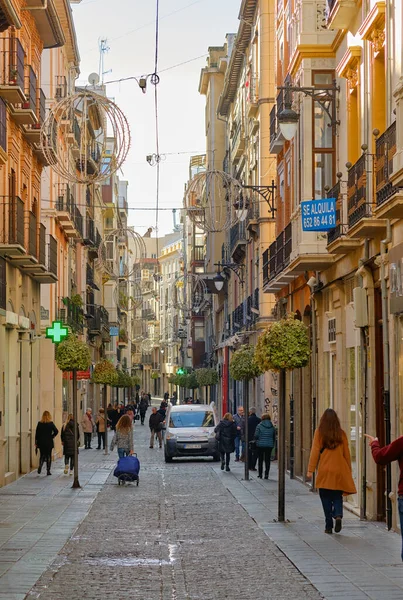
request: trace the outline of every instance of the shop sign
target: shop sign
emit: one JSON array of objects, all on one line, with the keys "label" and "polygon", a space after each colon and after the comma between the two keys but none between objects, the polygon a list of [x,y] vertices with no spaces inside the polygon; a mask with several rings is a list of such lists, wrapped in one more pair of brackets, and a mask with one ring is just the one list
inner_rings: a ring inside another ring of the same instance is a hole
[{"label": "shop sign", "polygon": [[327,231],[336,227],[336,198],[330,198],[328,199],[323,199],[301,202],[301,209],[302,231]]}]

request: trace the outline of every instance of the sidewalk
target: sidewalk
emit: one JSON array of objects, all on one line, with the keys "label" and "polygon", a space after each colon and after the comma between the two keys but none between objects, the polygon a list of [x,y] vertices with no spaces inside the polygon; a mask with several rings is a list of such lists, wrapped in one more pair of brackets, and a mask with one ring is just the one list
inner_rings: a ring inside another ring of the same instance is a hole
[{"label": "sidewalk", "polygon": [[71,490],[72,477],[63,475],[64,462],[60,458],[52,464],[52,476],[40,475],[35,471],[0,489],[0,600],[23,600],[42,573],[51,565],[60,551],[87,515],[94,501],[106,481],[115,462],[115,455],[107,456],[101,451],[80,449],[79,457],[81,490]]},{"label": "sidewalk", "polygon": [[401,550],[401,535],[386,530],[384,524],[360,521],[358,517],[346,510],[344,511],[343,528],[340,534],[324,535],[324,519],[319,496],[297,481],[286,478],[286,524],[277,523],[277,462],[272,463],[269,481],[258,480],[255,472],[250,472],[250,482],[243,480],[244,464],[231,462],[231,475],[221,471],[218,464],[213,468],[224,485],[252,518],[307,579],[319,590],[327,600],[362,600],[366,599],[379,600],[401,600],[403,596],[403,568],[400,556]]}]

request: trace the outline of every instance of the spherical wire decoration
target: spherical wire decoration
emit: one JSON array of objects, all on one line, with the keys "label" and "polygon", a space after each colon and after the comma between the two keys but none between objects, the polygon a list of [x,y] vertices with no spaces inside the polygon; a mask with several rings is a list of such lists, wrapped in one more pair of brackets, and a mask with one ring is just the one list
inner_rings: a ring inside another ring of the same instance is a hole
[{"label": "spherical wire decoration", "polygon": [[119,285],[116,285],[114,292],[114,299],[117,306],[124,312],[133,312],[141,306],[143,301],[143,294],[140,285],[135,281],[129,278],[130,279],[123,279],[119,281]]},{"label": "spherical wire decoration", "polygon": [[75,93],[63,99],[50,109],[42,128],[41,144],[43,153],[52,169],[59,175],[70,182],[81,184],[99,183],[106,180],[122,166],[129,152],[131,139],[129,125],[126,117],[119,107],[107,97],[87,89],[80,89]]},{"label": "spherical wire decoration", "polygon": [[173,306],[184,312],[190,311],[199,312],[205,300],[207,292],[207,287],[203,279],[201,279],[198,275],[191,273],[186,273],[176,278],[173,290]]},{"label": "spherical wire decoration", "polygon": [[98,262],[104,272],[112,278],[130,278],[136,270],[138,263],[144,256],[146,252],[146,248],[144,240],[142,236],[130,228],[119,228],[112,231],[105,235],[99,247]]},{"label": "spherical wire decoration", "polygon": [[185,197],[184,201],[187,214],[191,221],[201,230],[208,233],[221,232],[226,230],[235,224],[239,221],[239,212],[237,209],[242,193],[242,186],[240,182],[227,173],[216,170],[212,170],[196,174],[189,183],[185,193]]}]

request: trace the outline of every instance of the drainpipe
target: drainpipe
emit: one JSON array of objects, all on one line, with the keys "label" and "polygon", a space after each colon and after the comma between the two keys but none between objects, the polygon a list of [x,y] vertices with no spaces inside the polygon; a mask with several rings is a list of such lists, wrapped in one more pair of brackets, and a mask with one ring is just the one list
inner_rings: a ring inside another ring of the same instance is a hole
[{"label": "drainpipe", "polygon": [[22,7],[22,10],[30,11],[41,10],[47,10],[48,6],[48,0],[43,0],[43,4],[42,4],[38,6]]},{"label": "drainpipe", "polygon": [[[380,272],[382,299],[382,324],[383,346],[383,363],[384,367],[383,378],[383,397],[385,430],[385,440],[387,446],[391,443],[391,429],[390,406],[390,366],[389,343],[388,291],[386,281],[385,266],[387,258],[387,247],[392,241],[390,220],[387,220],[387,231],[386,238],[382,240],[380,245],[381,249]],[[386,519],[388,531],[392,528],[392,508],[391,495],[392,487],[391,464],[386,465]]]},{"label": "drainpipe", "polygon": [[[367,447],[364,435],[367,431],[367,400],[368,378],[368,336],[367,334],[368,326],[364,327],[360,327],[360,353],[363,378],[361,405],[361,418],[362,426],[361,449],[361,462],[362,466],[361,487],[360,516],[360,520],[366,520],[366,515],[367,497],[366,493],[367,485]],[[355,274],[355,277],[358,287],[363,287],[363,276],[365,275],[369,281],[373,284],[372,271],[365,266],[365,264],[369,257],[369,240],[366,239],[364,245],[364,258],[360,259],[359,263],[359,267]]]},{"label": "drainpipe", "polygon": [[[319,281],[317,272],[317,277],[311,277],[307,283],[311,291],[311,316],[312,338],[312,352],[311,365],[312,387],[312,396],[311,400],[312,410],[312,440],[313,438],[317,423],[317,332],[316,309],[315,289]],[[315,483],[315,474],[313,474],[312,479],[311,491],[315,491],[316,488]]]}]

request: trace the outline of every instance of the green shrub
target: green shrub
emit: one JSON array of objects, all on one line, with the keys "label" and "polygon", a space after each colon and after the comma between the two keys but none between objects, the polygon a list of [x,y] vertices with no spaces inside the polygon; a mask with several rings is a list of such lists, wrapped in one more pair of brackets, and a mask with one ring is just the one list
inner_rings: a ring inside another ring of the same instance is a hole
[{"label": "green shrub", "polygon": [[281,320],[271,324],[267,330],[258,339],[256,350],[256,360],[262,371],[278,371],[283,369],[290,370],[306,366],[309,362],[311,351],[309,334],[308,329],[300,320],[296,319],[294,314],[289,314]]}]

